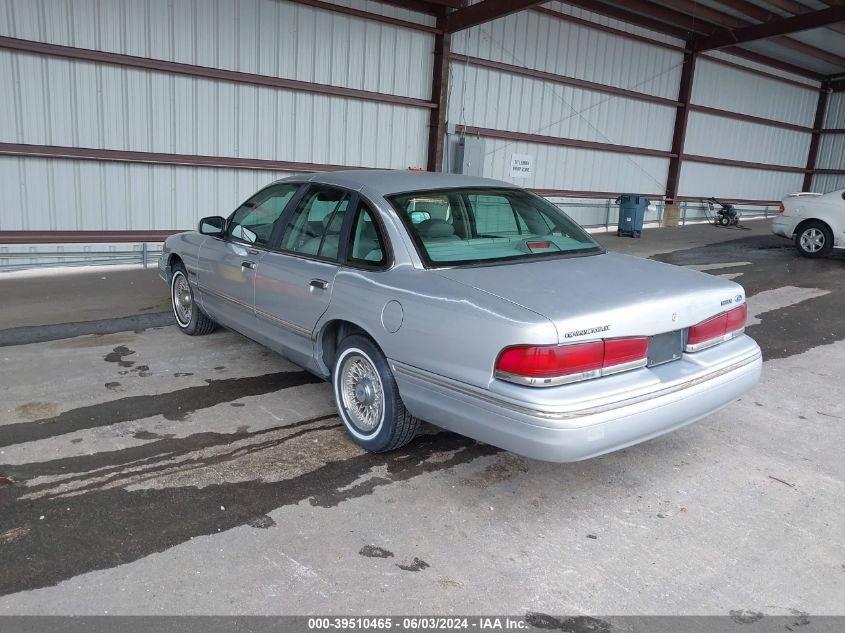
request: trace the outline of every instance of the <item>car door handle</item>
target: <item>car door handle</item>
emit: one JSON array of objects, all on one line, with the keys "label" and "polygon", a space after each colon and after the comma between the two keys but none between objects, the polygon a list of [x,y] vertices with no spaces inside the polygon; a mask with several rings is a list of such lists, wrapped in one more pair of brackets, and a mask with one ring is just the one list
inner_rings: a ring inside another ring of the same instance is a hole
[{"label": "car door handle", "polygon": [[313,279],[310,283],[311,287],[322,289],[327,289],[329,285],[328,281],[323,280],[319,279]]},{"label": "car door handle", "polygon": [[249,269],[254,270],[256,267],[256,263],[251,261],[243,261],[241,265],[243,270],[244,269]]}]

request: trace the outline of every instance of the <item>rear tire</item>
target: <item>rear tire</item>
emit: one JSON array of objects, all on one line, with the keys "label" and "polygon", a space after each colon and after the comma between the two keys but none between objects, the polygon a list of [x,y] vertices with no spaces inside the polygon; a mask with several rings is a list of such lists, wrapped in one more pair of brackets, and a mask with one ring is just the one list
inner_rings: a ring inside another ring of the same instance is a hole
[{"label": "rear tire", "polygon": [[193,336],[205,335],[211,333],[216,327],[215,322],[202,311],[194,300],[193,290],[189,282],[185,266],[180,262],[173,266],[170,284],[171,292],[171,303],[176,323],[180,330],[186,334]]},{"label": "rear tire", "polygon": [[814,258],[827,256],[833,250],[833,235],[829,228],[824,223],[817,221],[809,221],[801,226],[800,230],[795,234],[795,245],[798,251],[803,257]]},{"label": "rear tire", "polygon": [[362,335],[352,335],[343,340],[339,347],[333,369],[332,383],[335,400],[340,419],[354,442],[366,450],[377,453],[394,450],[410,442],[416,434],[420,421],[409,413],[402,402],[394,377],[382,352],[371,339]]}]

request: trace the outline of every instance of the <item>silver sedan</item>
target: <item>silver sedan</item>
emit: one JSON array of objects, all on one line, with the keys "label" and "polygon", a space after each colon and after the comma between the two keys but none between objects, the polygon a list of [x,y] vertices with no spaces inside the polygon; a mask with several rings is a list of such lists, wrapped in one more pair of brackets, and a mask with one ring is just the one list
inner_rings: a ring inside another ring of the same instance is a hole
[{"label": "silver sedan", "polygon": [[219,323],[262,344],[332,383],[339,416],[354,442],[375,453],[397,448],[412,440],[421,420],[530,457],[553,461],[576,461],[629,446],[691,423],[732,402],[757,383],[762,363],[759,346],[743,332],[747,315],[744,289],[736,283],[702,273],[634,257],[607,253],[556,206],[529,192],[500,181],[432,173],[360,170],[287,178],[262,189],[227,217],[203,218],[198,230],[169,237],[160,261],[160,274],[170,287],[176,324],[188,335],[208,334]]}]

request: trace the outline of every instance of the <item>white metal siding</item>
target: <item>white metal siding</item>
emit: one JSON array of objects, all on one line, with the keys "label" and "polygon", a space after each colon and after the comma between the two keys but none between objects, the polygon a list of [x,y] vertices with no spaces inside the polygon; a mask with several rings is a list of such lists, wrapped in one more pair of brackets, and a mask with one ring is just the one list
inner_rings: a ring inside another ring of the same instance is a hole
[{"label": "white metal siding", "polygon": [[692,103],[755,116],[763,117],[808,127],[812,126],[817,105],[818,91],[812,88],[805,89],[779,81],[747,72],[710,61],[703,57],[697,61],[692,94]]},{"label": "white metal siding", "polygon": [[[670,148],[676,108],[573,87],[496,70],[476,67],[456,61],[452,63],[448,118],[450,123],[559,137],[666,150]],[[453,35],[453,52],[670,98],[677,98],[682,54],[530,11],[524,11]],[[653,194],[665,191],[668,159],[547,145],[486,139],[485,175],[510,181],[510,162],[513,152],[533,155],[535,176],[513,183],[532,188],[589,191],[627,191]],[[554,3],[556,10],[572,12],[572,8]],[[579,16],[589,20],[591,16],[576,11]]]},{"label": "white metal siding", "polygon": [[[259,74],[426,99],[430,97],[434,38],[432,34],[279,0],[74,0],[70,3],[51,0],[0,0],[0,35],[236,71]],[[408,19],[412,12],[384,8],[381,12]],[[370,10],[375,3],[349,2],[352,7]]]},{"label": "white metal siding", "polygon": [[820,84],[818,81],[762,64],[718,50],[713,50],[706,53],[706,57],[717,58],[748,68],[761,71],[800,83],[805,84],[811,88],[818,88]]},{"label": "white metal siding", "polygon": [[817,167],[821,169],[830,169],[845,170],[845,134],[823,134],[820,139],[819,152],[817,159]]},{"label": "white metal siding", "polygon": [[823,128],[845,129],[845,92],[837,92],[829,94],[829,96]]},{"label": "white metal siding", "polygon": [[452,42],[453,52],[638,91],[671,99],[677,98],[682,62],[681,53],[578,25],[531,11],[524,11],[454,34]]},{"label": "white metal siding", "polygon": [[670,149],[676,108],[563,85],[543,80],[456,62],[451,65],[452,88],[449,103],[448,120],[453,123],[535,134],[666,150]]},{"label": "white metal siding", "polygon": [[845,188],[845,175],[815,174],[813,180],[812,191],[823,193]]},{"label": "white metal siding", "polygon": [[730,166],[696,163],[686,161],[682,163],[679,189],[682,196],[705,198],[713,196],[728,199],[761,200],[778,200],[787,194],[802,190],[803,174],[731,167]]},{"label": "white metal siding", "polygon": [[12,67],[12,77],[21,77],[20,91],[3,91],[4,111],[14,112],[14,130],[8,121],[3,126],[0,141],[108,149],[341,164],[357,166],[406,168],[425,164],[428,112],[424,109],[181,76],[0,50],[0,69]]},{"label": "white metal siding", "polygon": [[758,124],[692,111],[689,116],[685,148],[685,152],[691,154],[754,162],[805,167],[812,134]]},{"label": "white metal siding", "polygon": [[[485,139],[485,176],[507,181],[527,188],[584,191],[626,192],[650,194],[661,193],[665,190],[668,159],[638,156],[566,147],[543,145],[494,139]],[[534,161],[534,176],[527,179],[512,179],[509,174],[512,153],[533,155]]]},{"label": "white metal siding", "polygon": [[260,170],[196,167],[0,156],[0,180],[4,185],[4,207],[0,217],[0,231],[35,230],[180,230],[194,228],[199,217],[213,215],[228,215],[251,194],[272,181],[293,174]]}]

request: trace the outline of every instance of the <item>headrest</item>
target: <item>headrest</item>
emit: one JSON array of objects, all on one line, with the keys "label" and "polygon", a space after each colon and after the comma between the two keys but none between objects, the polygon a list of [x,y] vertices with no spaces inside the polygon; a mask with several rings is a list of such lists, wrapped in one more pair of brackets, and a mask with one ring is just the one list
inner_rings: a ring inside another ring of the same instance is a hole
[{"label": "headrest", "polygon": [[418,231],[422,237],[436,238],[449,237],[455,234],[455,227],[442,219],[430,219],[418,224]]},{"label": "headrest", "polygon": [[340,233],[343,221],[343,216],[345,209],[341,209],[334,212],[335,213],[330,213],[325,216],[322,221],[324,228],[324,233]]}]

